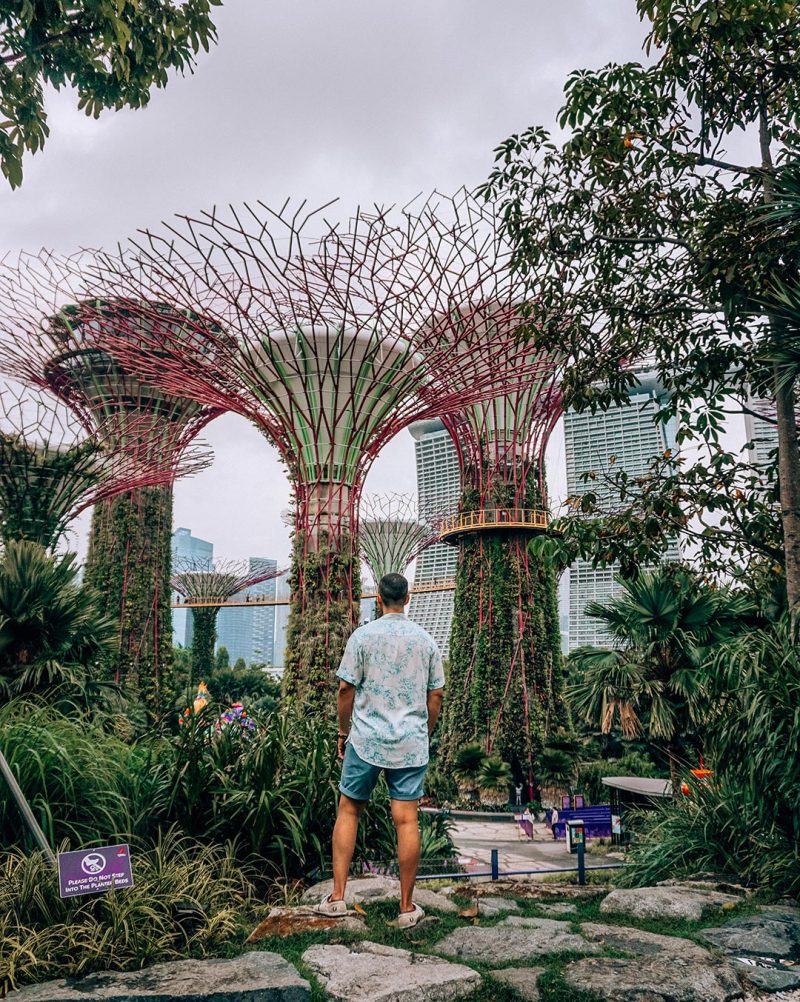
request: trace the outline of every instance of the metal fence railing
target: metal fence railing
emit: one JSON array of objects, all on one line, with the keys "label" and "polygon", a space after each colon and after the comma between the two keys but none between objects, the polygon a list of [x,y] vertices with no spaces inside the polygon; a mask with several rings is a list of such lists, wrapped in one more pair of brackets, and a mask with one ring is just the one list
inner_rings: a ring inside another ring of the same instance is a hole
[{"label": "metal fence railing", "polygon": [[[577,874],[579,885],[586,885],[586,874],[593,871],[604,871],[624,868],[622,863],[586,864],[585,847],[579,842],[574,865],[562,867],[528,868],[501,870],[499,862],[499,849],[495,848],[491,849],[489,869],[469,869],[458,863],[457,858],[443,858],[432,860],[421,860],[417,877],[417,883],[439,880],[469,880],[479,878],[489,878],[494,881],[507,877],[544,875],[551,874]],[[396,860],[389,861],[370,861],[356,864],[351,872],[353,877],[376,875],[398,877],[398,870]],[[328,868],[322,871],[314,871],[314,879],[323,879],[332,875]]]}]

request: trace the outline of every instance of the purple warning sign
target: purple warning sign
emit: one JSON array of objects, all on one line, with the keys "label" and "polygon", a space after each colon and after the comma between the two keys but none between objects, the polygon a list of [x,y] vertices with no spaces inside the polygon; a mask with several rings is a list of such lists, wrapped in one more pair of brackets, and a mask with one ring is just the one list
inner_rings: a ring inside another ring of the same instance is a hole
[{"label": "purple warning sign", "polygon": [[62,853],[58,854],[58,865],[60,896],[66,898],[87,894],[100,893],[115,889],[132,887],[134,883],[128,844],[120,844],[111,846]]}]

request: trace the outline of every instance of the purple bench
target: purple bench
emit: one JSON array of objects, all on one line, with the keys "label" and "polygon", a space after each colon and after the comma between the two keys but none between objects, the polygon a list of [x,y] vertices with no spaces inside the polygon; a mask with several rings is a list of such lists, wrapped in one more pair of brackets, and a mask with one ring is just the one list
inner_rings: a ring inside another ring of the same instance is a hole
[{"label": "purple bench", "polygon": [[[599,805],[575,810],[558,810],[558,820],[554,827],[554,834],[556,839],[566,839],[566,822],[571,820],[580,819],[585,822],[585,838],[611,838],[611,805]],[[547,823],[552,827],[552,809],[547,809],[546,814]]]}]

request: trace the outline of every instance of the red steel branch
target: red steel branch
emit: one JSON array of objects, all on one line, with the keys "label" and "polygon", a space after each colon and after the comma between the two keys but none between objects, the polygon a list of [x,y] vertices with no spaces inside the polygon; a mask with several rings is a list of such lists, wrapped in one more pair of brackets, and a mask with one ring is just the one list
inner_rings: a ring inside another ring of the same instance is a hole
[{"label": "red steel branch", "polygon": [[452,199],[436,196],[412,208],[357,212],[345,228],[325,219],[325,210],[285,204],[275,211],[262,203],[181,218],[158,233],[144,233],[135,253],[100,257],[91,273],[96,299],[108,299],[108,289],[132,302],[168,301],[185,317],[203,316],[199,337],[186,337],[181,325],[161,324],[130,340],[103,329],[103,343],[119,364],[170,395],[184,394],[206,407],[226,407],[251,419],[280,451],[293,483],[297,528],[313,549],[322,531],[332,540],[357,528],[359,496],[367,470],[382,446],[412,421],[457,413],[494,395],[526,385],[542,365],[523,343],[516,282],[492,212],[465,192]]},{"label": "red steel branch", "polygon": [[189,560],[180,562],[171,580],[172,587],[189,601],[196,601],[210,604],[216,602],[222,605],[237,594],[251,587],[276,578],[286,573],[286,568],[269,570],[255,573],[250,570],[246,562],[227,560],[214,560],[213,569],[197,566],[197,562]]},{"label": "red steel branch", "polygon": [[99,502],[137,488],[163,483],[165,475],[172,475],[172,465],[165,467],[163,456],[153,453],[132,455],[115,437],[104,436],[101,430],[88,431],[69,408],[56,398],[37,389],[4,380],[0,388],[0,518],[5,538],[34,538],[48,546],[54,546],[69,524],[83,511]]},{"label": "red steel branch", "polygon": [[210,464],[209,449],[194,443],[198,432],[221,410],[182,396],[168,396],[163,389],[136,376],[108,352],[110,343],[120,341],[135,344],[167,327],[175,339],[198,338],[204,321],[194,313],[185,314],[163,301],[129,301],[112,294],[100,299],[88,280],[96,256],[87,252],[64,258],[45,252],[38,255],[21,254],[17,261],[0,263],[0,373],[57,396],[73,411],[89,432],[97,434],[105,447],[120,455],[124,453],[131,467],[140,467],[143,473],[130,484],[134,487],[170,484],[178,477],[192,474]]}]

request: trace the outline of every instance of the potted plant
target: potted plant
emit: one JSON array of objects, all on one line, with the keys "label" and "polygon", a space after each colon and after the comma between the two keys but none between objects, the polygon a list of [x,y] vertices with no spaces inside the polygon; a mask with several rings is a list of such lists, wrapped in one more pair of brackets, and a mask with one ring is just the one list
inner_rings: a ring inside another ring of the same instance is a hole
[{"label": "potted plant", "polygon": [[497,755],[485,756],[478,775],[478,783],[481,802],[489,806],[501,806],[508,802],[509,787],[513,778],[510,766]]},{"label": "potted plant", "polygon": [[476,743],[470,743],[461,747],[455,756],[454,767],[454,773],[458,788],[459,797],[471,799],[476,797],[478,786],[478,777],[486,755],[480,744]]}]

